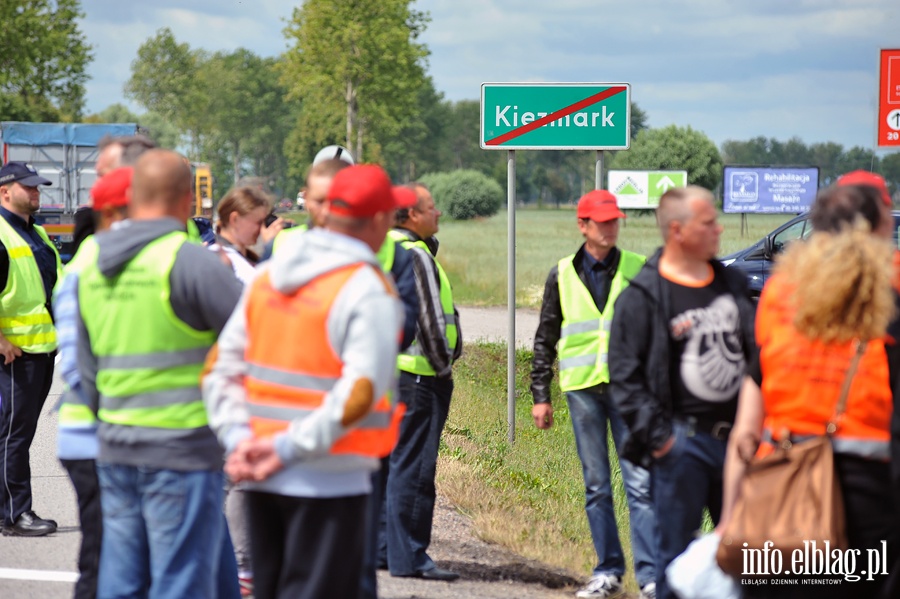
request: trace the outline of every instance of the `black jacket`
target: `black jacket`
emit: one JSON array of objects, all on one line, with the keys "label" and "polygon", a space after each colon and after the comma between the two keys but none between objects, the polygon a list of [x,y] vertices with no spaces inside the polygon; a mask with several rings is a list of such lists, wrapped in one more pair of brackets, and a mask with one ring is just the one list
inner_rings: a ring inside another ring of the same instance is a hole
[{"label": "black jacket", "polygon": [[[629,436],[622,450],[622,456],[632,462],[647,467],[651,461],[651,452],[662,447],[672,434],[673,408],[673,396],[670,379],[670,339],[668,329],[670,306],[669,294],[665,292],[658,266],[661,249],[657,251],[617,299],[611,330],[609,360],[612,397],[629,430]],[[716,277],[723,277],[738,306],[743,334],[745,359],[748,364],[756,351],[754,330],[755,306],[750,299],[742,271],[726,269],[716,259],[711,262]]]},{"label": "black jacket", "polygon": [[[550,387],[553,377],[553,365],[557,355],[557,345],[561,334],[562,316],[558,280],[558,264],[552,267],[546,280],[538,328],[535,334],[531,381],[531,390],[535,403],[550,403]],[[584,245],[574,254],[573,263],[576,272],[585,287],[590,288],[583,266]],[[616,253],[609,268],[613,272],[617,271],[621,253],[614,247]],[[606,306],[600,306],[601,310]]]}]

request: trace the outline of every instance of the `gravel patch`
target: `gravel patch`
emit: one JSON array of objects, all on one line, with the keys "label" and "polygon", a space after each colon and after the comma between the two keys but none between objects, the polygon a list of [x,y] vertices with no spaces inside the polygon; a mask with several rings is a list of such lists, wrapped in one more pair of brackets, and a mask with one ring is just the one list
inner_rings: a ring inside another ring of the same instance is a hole
[{"label": "gravel patch", "polygon": [[568,572],[525,558],[497,545],[487,543],[477,538],[468,518],[458,512],[448,500],[439,495],[436,507],[432,541],[429,553],[439,566],[460,574],[462,578],[453,582],[424,581],[412,578],[397,578],[384,571],[378,572],[378,594],[381,599],[422,599],[467,598],[502,599],[510,598],[541,599],[573,597],[577,587],[582,581]]}]

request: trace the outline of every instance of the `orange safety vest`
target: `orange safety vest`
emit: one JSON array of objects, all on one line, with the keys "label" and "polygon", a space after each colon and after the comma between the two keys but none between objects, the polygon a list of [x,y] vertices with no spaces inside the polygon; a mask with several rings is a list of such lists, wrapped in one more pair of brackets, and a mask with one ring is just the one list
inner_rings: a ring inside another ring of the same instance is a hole
[{"label": "orange safety vest", "polygon": [[[366,263],[357,263],[326,273],[287,296],[272,287],[268,272],[254,279],[246,304],[246,315],[248,338],[245,354],[248,370],[244,380],[250,415],[250,424],[257,437],[269,437],[288,428],[291,421],[306,417],[319,407],[341,376],[344,364],[328,340],[327,319],[334,300],[345,284]],[[390,394],[386,392],[362,419],[350,424],[351,428],[330,449],[330,454],[353,454],[380,458],[388,455],[395,445],[405,405],[393,405]]]},{"label": "orange safety vest", "polygon": [[[757,312],[756,333],[763,375],[762,392],[764,408],[764,440],[782,440],[787,432],[799,438],[823,434],[827,423],[834,414],[844,380],[854,353],[854,343],[827,344],[804,337],[793,326],[794,310],[789,299],[793,289],[782,276],[775,275],[767,282],[760,299]],[[893,405],[884,339],[878,339],[868,343],[850,387],[845,411],[832,438],[835,451],[875,459],[889,459],[890,423]],[[764,442],[760,447],[761,453],[769,453],[772,445]]]}]

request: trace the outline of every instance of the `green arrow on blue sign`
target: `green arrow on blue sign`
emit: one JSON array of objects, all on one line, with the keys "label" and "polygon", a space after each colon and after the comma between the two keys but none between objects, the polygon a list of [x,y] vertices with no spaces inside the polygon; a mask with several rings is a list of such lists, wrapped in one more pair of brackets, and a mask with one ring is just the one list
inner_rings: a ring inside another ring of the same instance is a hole
[{"label": "green arrow on blue sign", "polygon": [[622,150],[630,147],[630,85],[623,83],[486,83],[482,85],[481,110],[481,135],[480,144],[483,149],[543,149]]}]

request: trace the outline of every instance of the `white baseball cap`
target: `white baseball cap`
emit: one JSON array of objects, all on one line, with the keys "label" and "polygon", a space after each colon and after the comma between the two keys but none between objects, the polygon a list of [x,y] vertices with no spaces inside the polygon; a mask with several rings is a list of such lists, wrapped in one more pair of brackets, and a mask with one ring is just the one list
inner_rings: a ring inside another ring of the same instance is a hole
[{"label": "white baseball cap", "polygon": [[352,166],[356,163],[355,162],[349,150],[339,145],[329,145],[318,152],[315,157],[312,164],[314,165],[329,159],[338,159]]}]

